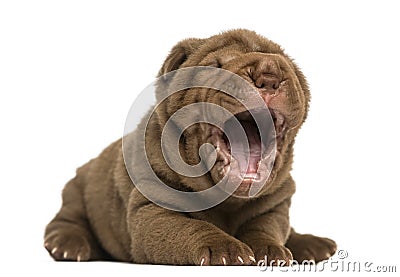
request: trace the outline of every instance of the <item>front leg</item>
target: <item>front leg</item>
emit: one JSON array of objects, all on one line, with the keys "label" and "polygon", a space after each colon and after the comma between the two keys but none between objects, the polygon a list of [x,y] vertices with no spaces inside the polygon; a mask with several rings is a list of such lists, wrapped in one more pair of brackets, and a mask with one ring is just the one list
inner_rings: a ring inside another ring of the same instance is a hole
[{"label": "front leg", "polygon": [[280,265],[289,265],[293,257],[289,249],[284,246],[290,233],[289,215],[288,214],[290,203],[290,199],[287,199],[271,210],[250,220],[240,227],[236,235],[239,240],[249,245],[255,254],[257,261],[264,260],[267,256],[267,265],[278,265],[278,260]]},{"label": "front leg", "polygon": [[215,226],[207,222],[190,218],[185,214],[167,210],[151,203],[147,203],[138,208],[131,210],[128,216],[128,226],[131,238],[131,254],[133,262],[140,263],[187,265],[234,265],[251,264],[255,262],[254,255],[249,246],[224,232]]}]

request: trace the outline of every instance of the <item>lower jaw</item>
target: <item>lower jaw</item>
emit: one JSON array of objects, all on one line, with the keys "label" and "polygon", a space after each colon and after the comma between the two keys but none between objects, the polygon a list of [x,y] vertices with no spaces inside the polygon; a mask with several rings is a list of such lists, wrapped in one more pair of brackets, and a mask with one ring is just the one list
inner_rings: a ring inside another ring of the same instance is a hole
[{"label": "lower jaw", "polygon": [[253,198],[260,194],[260,192],[266,188],[270,182],[272,175],[274,165],[274,161],[266,159],[263,159],[258,165],[257,173],[240,173],[236,160],[231,160],[231,162],[223,177],[226,181],[225,184],[226,188],[225,192],[231,193],[232,196],[239,197]]},{"label": "lower jaw", "polygon": [[251,185],[246,182],[242,182],[239,186],[232,194],[232,196],[240,198],[249,198],[252,196],[249,196],[249,192]]},{"label": "lower jaw", "polygon": [[252,179],[244,179],[237,175],[233,176],[228,174],[226,177],[226,181],[224,187],[224,191],[234,197],[241,198],[253,198],[259,195],[259,194],[268,184],[268,178],[256,180]]}]

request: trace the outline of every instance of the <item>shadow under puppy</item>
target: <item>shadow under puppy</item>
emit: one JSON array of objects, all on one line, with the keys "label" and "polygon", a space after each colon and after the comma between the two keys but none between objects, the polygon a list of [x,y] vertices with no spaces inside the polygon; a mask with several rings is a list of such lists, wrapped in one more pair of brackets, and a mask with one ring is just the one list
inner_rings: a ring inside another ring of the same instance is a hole
[{"label": "shadow under puppy", "polygon": [[[236,74],[246,80],[259,94],[265,102],[272,116],[276,145],[276,157],[269,174],[259,169],[260,176],[254,174],[263,164],[259,134],[255,131],[248,113],[239,102],[223,92],[201,88],[193,88],[177,92],[160,102],[148,122],[143,119],[136,130],[146,130],[144,141],[136,131],[128,135],[131,140],[130,153],[136,157],[131,164],[124,164],[122,139],[113,143],[97,157],[78,169],[75,177],[67,183],[63,191],[63,202],[60,211],[48,225],[45,232],[45,247],[54,259],[76,261],[99,260],[111,260],[140,263],[188,265],[250,265],[267,256],[269,261],[310,260],[320,261],[329,258],[336,250],[336,244],[330,239],[295,233],[289,222],[289,210],[291,197],[295,191],[295,184],[290,174],[295,136],[306,117],[310,95],[305,78],[299,69],[277,44],[251,31],[240,29],[225,32],[206,39],[186,39],[177,44],[171,51],[159,72],[159,76],[180,68],[199,66],[217,67]],[[177,111],[186,105],[200,102],[214,103],[225,108],[237,117],[248,135],[250,156],[247,168],[243,169],[240,154],[235,157],[229,152],[234,141],[227,142],[221,129],[206,123],[194,124],[185,130],[179,140],[179,152],[186,164],[195,165],[201,162],[198,148],[205,143],[210,143],[218,150],[215,164],[207,174],[194,178],[190,178],[177,173],[170,168],[163,157],[161,142],[162,131],[168,119]],[[195,192],[211,188],[227,175],[241,175],[241,183],[231,196],[221,203],[209,209],[195,212],[180,212],[164,208],[152,202],[142,195],[136,186],[145,185],[147,172],[143,169],[143,161],[147,158],[155,173],[162,182],[180,191]],[[248,193],[251,182],[257,182],[257,177],[263,180],[261,190],[253,197],[243,197]],[[144,176],[133,183],[126,167],[131,167]],[[158,94],[162,93],[163,83],[158,86]]]}]

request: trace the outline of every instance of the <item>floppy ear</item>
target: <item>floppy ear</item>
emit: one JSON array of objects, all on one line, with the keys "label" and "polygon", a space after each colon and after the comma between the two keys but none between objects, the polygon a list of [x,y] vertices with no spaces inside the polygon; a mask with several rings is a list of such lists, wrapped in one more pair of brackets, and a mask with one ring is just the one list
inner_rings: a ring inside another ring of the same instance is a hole
[{"label": "floppy ear", "polygon": [[157,76],[161,76],[171,71],[178,69],[186,60],[204,41],[204,39],[189,38],[184,40],[180,42],[172,48],[169,54],[161,68]]}]

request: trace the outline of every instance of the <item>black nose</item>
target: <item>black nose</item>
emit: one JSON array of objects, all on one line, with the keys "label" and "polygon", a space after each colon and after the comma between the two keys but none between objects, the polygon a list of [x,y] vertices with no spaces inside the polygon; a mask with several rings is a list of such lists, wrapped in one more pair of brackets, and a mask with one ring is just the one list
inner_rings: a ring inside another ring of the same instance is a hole
[{"label": "black nose", "polygon": [[280,80],[276,76],[266,73],[262,73],[257,77],[255,78],[254,82],[256,87],[262,89],[275,90],[279,88]]}]

